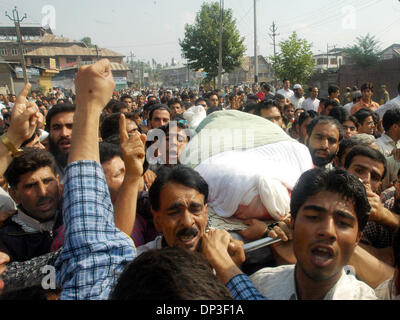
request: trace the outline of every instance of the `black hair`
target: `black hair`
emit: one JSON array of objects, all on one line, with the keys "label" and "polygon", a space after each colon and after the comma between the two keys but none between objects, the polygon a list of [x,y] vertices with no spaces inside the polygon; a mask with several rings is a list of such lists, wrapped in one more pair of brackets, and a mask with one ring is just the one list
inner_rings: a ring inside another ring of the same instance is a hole
[{"label": "black hair", "polygon": [[15,189],[20,181],[20,177],[26,173],[33,172],[41,168],[48,166],[55,175],[56,173],[56,166],[54,158],[52,154],[42,149],[36,148],[25,148],[22,156],[13,159],[11,163],[8,167],[4,174],[5,178],[11,187]]},{"label": "black hair", "polygon": [[339,159],[339,161],[348,149],[358,145],[360,144],[356,141],[348,138],[345,138],[340,142],[339,147],[337,154],[337,156]]},{"label": "black hair", "polygon": [[318,116],[318,113],[316,111],[312,110],[307,110],[309,111],[304,111],[304,112],[300,114],[298,122],[299,126],[301,127],[304,122],[308,119],[311,118],[313,119]]},{"label": "black hair", "polygon": [[119,101],[115,103],[114,103],[111,108],[111,112],[113,113],[117,113],[121,112],[122,109],[128,109],[127,105],[124,103]]},{"label": "black hair", "polygon": [[332,95],[330,94],[335,93],[339,91],[341,89],[336,85],[331,85],[330,87],[329,85],[328,91],[328,95]]},{"label": "black hair", "polygon": [[62,103],[64,104],[58,104],[53,106],[48,112],[46,116],[46,123],[45,130],[48,132],[50,132],[51,119],[56,115],[60,113],[73,112],[75,112],[76,106],[72,104],[66,103]]},{"label": "black hair", "polygon": [[347,155],[345,161],[344,166],[347,170],[349,168],[355,156],[364,156],[381,163],[384,165],[384,171],[381,179],[382,181],[385,176],[387,171],[387,162],[385,156],[379,151],[375,149],[365,146],[361,145],[353,147]]},{"label": "black hair", "polygon": [[256,103],[252,103],[250,104],[246,104],[244,108],[244,112],[249,113],[251,112],[249,111],[256,110],[257,110],[258,106],[258,104]]},{"label": "black hair", "polygon": [[171,111],[169,107],[167,105],[163,104],[156,104],[152,105],[149,115],[150,122],[151,120],[153,115],[156,110],[164,110],[168,111],[168,112],[171,117]]},{"label": "black hair", "polygon": [[333,125],[337,127],[339,132],[339,143],[343,138],[344,133],[343,130],[342,125],[339,123],[337,119],[327,116],[319,116],[315,118],[308,124],[307,129],[307,133],[308,137],[311,137],[314,127],[318,124],[329,124]]},{"label": "black hair", "polygon": [[164,166],[163,169],[158,172],[158,176],[153,183],[149,191],[149,197],[150,203],[153,209],[157,211],[160,207],[160,196],[162,188],[167,184],[172,182],[180,184],[189,188],[192,188],[196,190],[200,193],[204,195],[204,203],[208,202],[207,201],[209,190],[207,182],[202,178],[198,172],[193,169],[186,167],[182,165],[177,165],[173,167]]},{"label": "black hair", "polygon": [[296,184],[292,192],[290,206],[292,218],[295,220],[300,209],[309,197],[313,196],[322,191],[327,191],[339,194],[345,199],[352,201],[357,216],[358,224],[358,233],[362,232],[368,220],[371,208],[368,199],[364,185],[356,176],[349,174],[345,171],[340,169],[329,170],[318,168],[304,172]]},{"label": "black hair", "polygon": [[[328,115],[331,117],[332,117],[339,121],[339,123],[344,124],[342,123],[348,120],[349,120],[349,113],[345,108],[341,107],[333,107],[335,108],[331,109]],[[337,103],[336,100],[335,102]]]},{"label": "black hair", "polygon": [[101,142],[99,143],[99,147],[100,163],[102,164],[112,159],[117,156],[121,158],[122,160],[122,154],[121,150],[120,145],[112,143],[106,142]]},{"label": "black hair", "polygon": [[336,100],[332,99],[325,99],[323,102],[325,108],[326,108],[331,105],[335,107],[339,107],[340,105]]},{"label": "black hair", "polygon": [[176,98],[172,98],[174,99],[170,99],[168,102],[168,107],[171,108],[171,105],[178,104],[181,106],[182,106],[182,102],[178,99]]},{"label": "black hair", "polygon": [[254,114],[260,116],[261,116],[261,110],[265,109],[267,110],[272,108],[275,107],[278,109],[282,117],[282,111],[280,105],[276,100],[271,100],[271,99],[269,100],[264,100],[258,103],[257,108]]},{"label": "black hair", "polygon": [[128,98],[132,100],[133,101],[134,100],[133,97],[127,94],[123,94],[120,99],[121,103],[122,102],[126,99]]},{"label": "black hair", "polygon": [[136,258],[125,267],[110,295],[110,300],[151,300],[155,301],[176,300],[228,300],[232,299],[228,290],[214,274],[211,266],[207,260],[198,252],[192,252],[185,248],[175,247],[168,247],[160,249],[147,251],[143,253]]},{"label": "black hair", "polygon": [[[119,112],[117,113],[113,113],[109,115],[106,115],[103,120],[100,127],[100,135],[103,140],[104,140],[114,135],[118,135],[119,138],[119,122],[121,113]],[[126,118],[135,122],[138,118],[138,117],[137,113],[131,112],[126,112],[124,114]],[[141,133],[141,129],[137,125],[139,133]]]},{"label": "black hair", "polygon": [[352,115],[357,118],[357,120],[360,125],[363,125],[366,119],[370,116],[374,117],[373,116],[373,112],[371,110],[364,108],[362,108]]},{"label": "black hair", "polygon": [[388,132],[394,124],[400,125],[400,110],[398,109],[391,109],[387,111],[386,111],[383,117],[382,122],[383,127],[386,133],[387,132]]}]

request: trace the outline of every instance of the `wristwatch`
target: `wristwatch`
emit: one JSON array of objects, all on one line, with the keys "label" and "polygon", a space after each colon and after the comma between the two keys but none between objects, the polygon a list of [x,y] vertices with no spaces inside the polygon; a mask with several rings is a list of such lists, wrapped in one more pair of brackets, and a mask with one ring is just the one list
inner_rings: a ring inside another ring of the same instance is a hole
[{"label": "wristwatch", "polygon": [[15,146],[7,136],[8,135],[4,134],[0,136],[0,141],[6,146],[10,153],[11,153],[12,157],[16,158],[22,156],[24,152],[22,149],[18,148],[15,147]]}]

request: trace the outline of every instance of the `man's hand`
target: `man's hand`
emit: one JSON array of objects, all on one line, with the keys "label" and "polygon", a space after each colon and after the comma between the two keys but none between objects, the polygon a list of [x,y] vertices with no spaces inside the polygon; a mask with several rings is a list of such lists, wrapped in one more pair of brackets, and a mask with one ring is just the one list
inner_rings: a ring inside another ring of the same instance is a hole
[{"label": "man's hand", "polygon": [[[6,254],[2,252],[0,252],[0,276],[6,269],[6,264],[8,264],[10,260],[10,257]],[[4,287],[4,282],[3,282],[0,277],[0,295]]]},{"label": "man's hand", "polygon": [[112,95],[115,85],[112,74],[109,59],[102,59],[91,65],[81,67],[78,72],[75,82],[76,90],[76,101],[77,109],[80,105],[84,108],[91,106],[97,108],[101,112],[110,99]]},{"label": "man's hand", "polygon": [[144,182],[148,189],[150,189],[151,186],[157,177],[157,176],[152,170],[148,169],[144,174],[143,176],[144,178]]},{"label": "man's hand", "polygon": [[400,227],[400,217],[384,207],[378,195],[372,191],[370,185],[366,185],[366,191],[369,203],[371,207],[370,215],[369,217],[369,221],[373,221],[385,227],[392,231],[398,230],[396,229]]},{"label": "man's hand", "polygon": [[243,248],[238,242],[234,242],[230,234],[224,230],[213,229],[204,234],[202,238],[201,252],[210,263],[212,265],[221,281],[225,284],[236,275],[242,273],[236,264],[233,258],[241,260],[245,257]]},{"label": "man's hand", "polygon": [[126,121],[125,114],[121,113],[119,122],[120,140],[121,147],[123,158],[125,164],[126,170],[126,176],[133,178],[138,178],[142,176],[143,172],[143,165],[145,157],[145,149],[146,135],[137,133],[129,137],[126,128]]},{"label": "man's hand", "polygon": [[[255,241],[260,239],[264,236],[268,229],[269,223],[255,219],[244,220],[244,224],[248,225],[250,228],[238,232],[245,240],[250,241]],[[292,240],[292,232],[290,228],[290,215],[283,220],[276,223],[279,223],[270,231],[267,236],[275,239],[279,238],[284,242]],[[273,221],[272,223],[277,221]]]},{"label": "man's hand", "polygon": [[28,102],[26,98],[31,88],[31,84],[27,83],[16,99],[16,101],[12,110],[10,127],[8,128],[7,135],[10,140],[16,147],[20,147],[23,142],[31,137],[35,131],[36,127],[42,123],[44,119],[40,115],[39,109],[36,104],[32,101]]},{"label": "man's hand", "polygon": [[16,214],[16,210],[10,210],[6,211],[0,211],[0,227],[2,226],[3,222],[13,215]]}]

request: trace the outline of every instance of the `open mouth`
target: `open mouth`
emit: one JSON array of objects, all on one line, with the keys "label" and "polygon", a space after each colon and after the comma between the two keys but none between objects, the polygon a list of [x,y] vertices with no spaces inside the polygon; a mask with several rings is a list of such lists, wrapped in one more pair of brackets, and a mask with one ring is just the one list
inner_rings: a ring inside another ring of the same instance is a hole
[{"label": "open mouth", "polygon": [[194,245],[197,239],[198,231],[193,229],[189,229],[188,231],[184,232],[178,232],[178,234],[176,236],[177,240],[182,243],[186,246],[189,247]]},{"label": "open mouth", "polygon": [[311,251],[312,256],[311,256],[313,264],[319,267],[326,267],[334,261],[335,255],[333,250],[331,247],[323,246],[315,246]]},{"label": "open mouth", "polygon": [[62,140],[58,142],[58,145],[63,149],[65,149],[70,148],[71,144],[71,141],[69,140]]},{"label": "open mouth", "polygon": [[42,201],[38,203],[38,208],[42,211],[47,211],[51,209],[53,205],[54,201],[51,199],[47,199],[49,200]]}]

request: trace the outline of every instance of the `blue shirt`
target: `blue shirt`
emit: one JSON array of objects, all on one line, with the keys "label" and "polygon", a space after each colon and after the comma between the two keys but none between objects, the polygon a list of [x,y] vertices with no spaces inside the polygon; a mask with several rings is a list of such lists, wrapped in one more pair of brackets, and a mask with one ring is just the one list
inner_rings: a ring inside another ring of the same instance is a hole
[{"label": "blue shirt", "polygon": [[65,231],[65,240],[63,250],[56,262],[57,274],[57,282],[63,289],[59,299],[70,300],[87,300],[91,299],[102,300],[108,299],[111,292],[126,264],[133,260],[136,256],[136,250],[132,240],[115,226],[113,208],[102,168],[99,163],[85,160],[71,163],[67,166],[65,174],[64,195],[63,207]]},{"label": "blue shirt", "polygon": [[232,278],[226,285],[231,294],[232,298],[236,300],[267,300],[267,298],[260,294],[258,290],[254,286],[248,276],[244,274],[239,274]]}]

